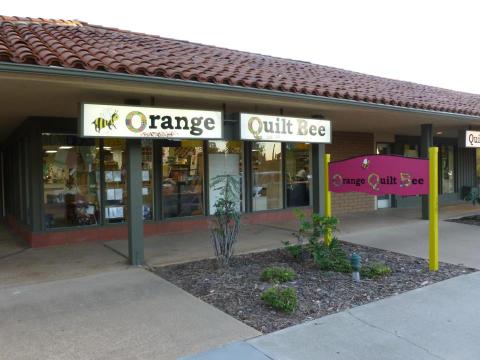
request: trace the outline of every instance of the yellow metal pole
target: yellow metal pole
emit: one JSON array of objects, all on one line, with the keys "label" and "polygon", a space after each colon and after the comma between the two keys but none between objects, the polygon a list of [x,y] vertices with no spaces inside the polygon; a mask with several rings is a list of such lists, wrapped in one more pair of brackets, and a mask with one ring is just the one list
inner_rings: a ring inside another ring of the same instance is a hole
[{"label": "yellow metal pole", "polygon": [[[330,154],[325,154],[324,157],[324,197],[325,205],[324,203],[325,211],[325,216],[330,217],[331,217],[331,193],[329,190],[329,172]],[[330,244],[331,239],[331,235],[328,231],[325,235],[325,239],[324,240],[327,245]]]},{"label": "yellow metal pole", "polygon": [[438,248],[438,147],[430,147],[429,150],[429,267],[430,271],[437,271],[439,267]]}]

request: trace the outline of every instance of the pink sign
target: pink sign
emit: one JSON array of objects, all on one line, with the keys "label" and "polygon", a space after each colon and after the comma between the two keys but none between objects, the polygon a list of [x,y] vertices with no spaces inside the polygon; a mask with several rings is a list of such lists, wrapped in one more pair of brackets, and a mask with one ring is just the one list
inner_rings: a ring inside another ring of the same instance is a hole
[{"label": "pink sign", "polygon": [[329,168],[329,190],[333,192],[361,192],[376,195],[394,194],[399,195],[413,195],[428,194],[429,190],[429,163],[427,159],[409,158],[400,156],[388,155],[367,155],[330,163]]}]

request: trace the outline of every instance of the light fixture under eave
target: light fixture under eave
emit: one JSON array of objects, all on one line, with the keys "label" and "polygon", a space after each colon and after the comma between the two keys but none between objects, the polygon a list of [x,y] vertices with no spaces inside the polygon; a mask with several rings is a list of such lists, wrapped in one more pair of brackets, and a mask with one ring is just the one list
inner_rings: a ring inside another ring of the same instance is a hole
[{"label": "light fixture under eave", "polygon": [[45,153],[53,154],[58,152],[56,151],[58,150],[46,150]]},{"label": "light fixture under eave", "polygon": [[437,130],[436,135],[442,135],[443,133],[443,131],[438,131]]},{"label": "light fixture under eave", "polygon": [[60,146],[59,149],[63,149],[61,150],[66,149],[71,149],[74,147],[72,146]]}]

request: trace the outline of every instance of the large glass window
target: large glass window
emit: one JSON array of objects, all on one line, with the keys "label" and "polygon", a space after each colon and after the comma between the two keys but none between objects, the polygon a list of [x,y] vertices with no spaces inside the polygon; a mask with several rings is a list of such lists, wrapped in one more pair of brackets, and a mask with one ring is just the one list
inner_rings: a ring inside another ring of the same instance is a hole
[{"label": "large glass window", "polygon": [[442,180],[441,178],[442,190],[442,194],[450,193],[454,193],[455,189],[454,176],[454,146],[450,145],[442,145],[440,148],[440,162],[441,172]]},{"label": "large glass window", "polygon": [[404,146],[403,152],[403,156],[408,157],[413,157],[418,158],[419,156],[419,149],[418,145],[406,144]]},{"label": "large glass window", "polygon": [[204,171],[203,142],[195,140],[193,141],[180,141],[176,142],[177,146],[173,146],[163,147],[162,154],[162,173],[163,177],[162,184],[162,193],[163,215],[166,218],[186,216],[200,215],[204,214],[203,205],[203,185]]},{"label": "large glass window", "polygon": [[143,187],[142,185],[143,203],[143,220],[152,220],[153,216],[154,202],[153,203],[154,195],[153,168],[154,161],[153,154],[153,140],[142,140],[142,179]]},{"label": "large glass window", "polygon": [[[240,181],[240,201],[238,205],[238,210],[243,211],[243,178],[243,150],[243,143],[240,141],[235,141],[209,141],[208,148],[209,177],[210,183],[216,176],[228,174],[237,177]],[[215,214],[215,203],[219,195],[218,191],[211,187],[209,188],[209,214]]]},{"label": "large glass window", "polygon": [[122,139],[104,139],[104,176],[105,186],[104,201],[105,207],[104,212],[105,222],[110,223],[116,223],[125,221],[127,217],[127,195],[126,190],[127,180],[126,157],[126,142]]},{"label": "large glass window", "polygon": [[[115,223],[127,221],[127,186],[126,153],[126,142],[122,139],[105,139],[104,146],[104,167],[105,189],[105,221],[109,223]],[[142,140],[142,186],[143,204],[142,211],[144,220],[153,220],[153,194],[154,190],[153,179],[153,144],[152,140]]]},{"label": "large glass window", "polygon": [[287,143],[286,146],[285,159],[287,190],[287,207],[302,206],[308,206],[310,203],[310,144],[300,143]]},{"label": "large glass window", "polygon": [[252,210],[257,211],[271,209],[278,209],[283,207],[283,193],[282,170],[282,154],[280,142],[254,142],[252,145],[252,192],[253,196],[252,203]]},{"label": "large glass window", "polygon": [[88,225],[97,224],[99,217],[99,149],[94,140],[78,138],[74,136],[54,135],[42,135],[43,155],[44,209],[45,216],[44,221],[46,228]]}]

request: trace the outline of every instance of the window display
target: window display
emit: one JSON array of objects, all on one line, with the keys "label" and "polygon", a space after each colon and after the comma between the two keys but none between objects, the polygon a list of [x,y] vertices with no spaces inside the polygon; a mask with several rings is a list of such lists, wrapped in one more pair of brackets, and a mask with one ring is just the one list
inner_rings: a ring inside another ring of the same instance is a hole
[{"label": "window display", "polygon": [[[240,201],[238,205],[238,211],[243,211],[243,181],[243,143],[240,141],[229,140],[231,141],[209,141],[208,148],[209,180],[210,184],[212,179],[219,175],[227,174],[237,177],[240,181]],[[215,214],[215,203],[219,195],[219,191],[210,187],[209,192],[209,214]]]},{"label": "window display", "polygon": [[451,145],[441,145],[440,148],[440,154],[439,154],[441,170],[441,174],[442,194],[453,193],[455,192],[454,173],[454,147]]},{"label": "window display", "polygon": [[99,148],[95,141],[90,139],[80,139],[75,136],[59,135],[42,135],[43,157],[43,173],[44,189],[43,193],[44,199],[45,227],[49,228],[88,225],[97,224],[99,217]]},{"label": "window display", "polygon": [[163,177],[162,184],[162,192],[163,214],[165,218],[200,215],[204,214],[203,205],[203,184],[204,172],[203,141],[177,141],[178,146],[173,146],[163,147],[162,164],[162,173]]},{"label": "window display", "polygon": [[285,167],[286,167],[287,197],[287,207],[302,206],[308,206],[310,202],[310,182],[311,178],[310,171],[310,144],[300,143],[287,143],[285,156],[286,160]]},{"label": "window display", "polygon": [[126,177],[127,173],[126,166],[125,140],[121,139],[105,139],[103,148],[104,152],[104,179],[105,183],[104,204],[105,204],[104,215],[105,222],[110,223],[116,223],[126,221],[127,211]]},{"label": "window display", "polygon": [[153,155],[153,140],[142,140],[142,184],[143,206],[143,220],[153,220],[153,205],[154,193],[153,170],[153,166],[154,162]]},{"label": "window display", "polygon": [[252,203],[252,210],[257,211],[271,209],[278,209],[283,207],[283,192],[282,169],[282,154],[280,142],[254,142],[252,145],[252,192],[253,196]]}]

